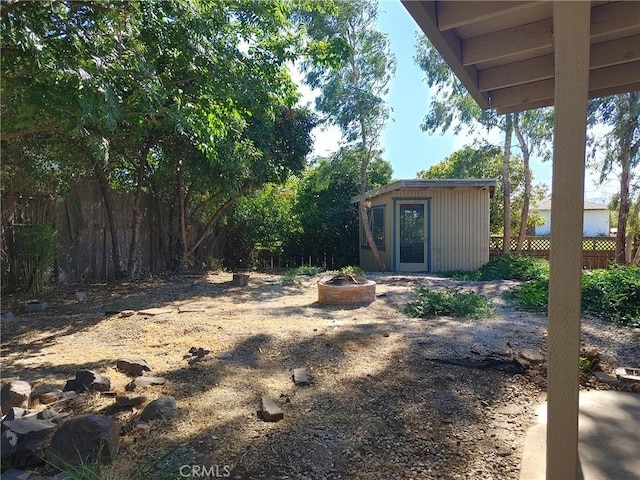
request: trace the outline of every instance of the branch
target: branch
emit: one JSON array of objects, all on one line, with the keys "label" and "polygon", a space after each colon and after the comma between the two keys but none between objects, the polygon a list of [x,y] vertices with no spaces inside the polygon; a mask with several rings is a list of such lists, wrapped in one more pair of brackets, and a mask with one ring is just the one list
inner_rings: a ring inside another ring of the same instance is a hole
[{"label": "branch", "polygon": [[0,134],[0,141],[15,139],[20,138],[31,135],[45,133],[57,130],[61,126],[58,124],[52,124],[43,126],[30,129],[21,130]]}]

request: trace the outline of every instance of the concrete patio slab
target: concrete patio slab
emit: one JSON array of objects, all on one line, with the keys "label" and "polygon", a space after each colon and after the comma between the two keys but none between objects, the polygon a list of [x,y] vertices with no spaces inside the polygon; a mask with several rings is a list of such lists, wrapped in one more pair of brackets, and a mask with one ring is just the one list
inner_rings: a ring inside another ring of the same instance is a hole
[{"label": "concrete patio slab", "polygon": [[[579,457],[578,480],[640,480],[640,394],[614,391],[583,391],[579,397]],[[532,426],[527,433],[521,465],[520,480],[545,480],[546,466],[546,404],[542,404],[538,413],[538,423]]]}]

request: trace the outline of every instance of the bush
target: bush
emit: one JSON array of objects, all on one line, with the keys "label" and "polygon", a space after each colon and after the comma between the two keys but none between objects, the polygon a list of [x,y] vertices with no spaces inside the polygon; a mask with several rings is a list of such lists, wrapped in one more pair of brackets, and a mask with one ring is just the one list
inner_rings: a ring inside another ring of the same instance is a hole
[{"label": "bush", "polygon": [[[640,267],[624,266],[618,266],[611,269],[584,271],[582,277],[582,307],[583,313],[588,313],[619,324],[640,325]],[[508,294],[522,309],[541,312],[547,311],[548,279],[539,279],[512,289]]]},{"label": "bush", "polygon": [[407,315],[414,317],[423,317],[446,316],[464,317],[477,319],[492,316],[495,310],[491,302],[480,296],[471,292],[461,292],[458,290],[432,291],[428,290],[424,287],[420,287],[415,291],[416,299],[405,306],[404,311]]},{"label": "bush", "polygon": [[458,271],[446,272],[444,275],[457,280],[466,281],[487,281],[504,279],[505,280],[532,280],[540,278],[548,278],[549,266],[548,260],[531,257],[508,254],[493,259],[476,271]]},{"label": "bush", "polygon": [[303,266],[287,270],[287,271],[283,276],[281,282],[284,285],[293,285],[299,283],[299,276],[312,276],[318,274],[324,270],[320,267],[316,267],[303,265]]}]

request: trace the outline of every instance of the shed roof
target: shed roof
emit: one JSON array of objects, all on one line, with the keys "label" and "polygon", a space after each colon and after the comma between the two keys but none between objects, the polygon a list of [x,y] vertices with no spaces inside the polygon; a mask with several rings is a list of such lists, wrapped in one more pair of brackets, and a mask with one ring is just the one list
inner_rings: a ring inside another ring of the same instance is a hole
[{"label": "shed roof", "polygon": [[[499,114],[520,111],[554,104],[554,58],[553,1],[486,1],[480,2],[458,1],[422,1],[402,0],[403,4],[479,105],[484,108],[496,108]],[[591,1],[590,38],[589,97],[593,98],[636,90],[640,90],[640,1]]]},{"label": "shed roof", "polygon": [[[405,180],[399,180],[383,186],[367,191],[364,196],[365,199],[373,198],[389,192],[404,189],[423,189],[438,188],[453,189],[464,188],[489,189],[492,195],[497,183],[495,179],[407,179]],[[356,203],[364,199],[361,195],[350,198],[351,203]]]}]

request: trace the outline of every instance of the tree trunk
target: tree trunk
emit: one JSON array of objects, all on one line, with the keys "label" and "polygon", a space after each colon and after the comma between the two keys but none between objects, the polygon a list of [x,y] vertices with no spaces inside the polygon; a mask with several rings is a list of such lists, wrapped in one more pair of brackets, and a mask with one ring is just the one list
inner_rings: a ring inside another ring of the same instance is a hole
[{"label": "tree trunk", "polygon": [[137,168],[137,180],[136,190],[134,194],[132,213],[133,217],[132,222],[132,229],[128,261],[127,266],[128,273],[130,278],[135,277],[135,267],[139,249],[139,227],[142,215],[141,207],[142,185],[144,178],[144,171],[147,159],[146,158],[150,149],[150,145],[148,142],[140,153]]},{"label": "tree trunk", "polygon": [[111,192],[106,175],[102,167],[107,165],[109,153],[108,144],[105,148],[104,160],[101,165],[97,158],[92,158],[92,167],[104,200],[106,214],[110,232],[112,244],[112,252],[114,268],[114,274],[116,279],[123,279],[127,277],[127,273],[123,267],[115,220],[115,212],[112,200]]},{"label": "tree trunk", "polygon": [[511,147],[513,127],[512,114],[507,114],[506,118],[504,148],[504,156],[502,174],[504,198],[503,199],[503,254],[509,254],[511,242],[511,199],[510,167]]},{"label": "tree trunk", "polygon": [[528,219],[530,207],[531,195],[531,181],[530,158],[530,151],[519,126],[518,114],[516,113],[513,117],[513,128],[521,148],[523,158],[524,180],[523,209],[522,207],[520,228],[517,242],[516,251],[517,254],[521,254],[528,226]]},{"label": "tree trunk", "polygon": [[625,149],[622,153],[621,158],[621,164],[622,170],[620,180],[620,196],[618,218],[618,225],[616,237],[616,264],[625,264],[627,259],[626,256],[626,233],[627,221],[630,207],[629,202],[630,173],[631,165],[631,153],[629,149]]},{"label": "tree trunk", "polygon": [[184,182],[184,176],[182,168],[182,160],[179,160],[177,167],[177,192],[176,190],[178,205],[178,210],[179,234],[183,252],[187,252],[186,220]]}]

